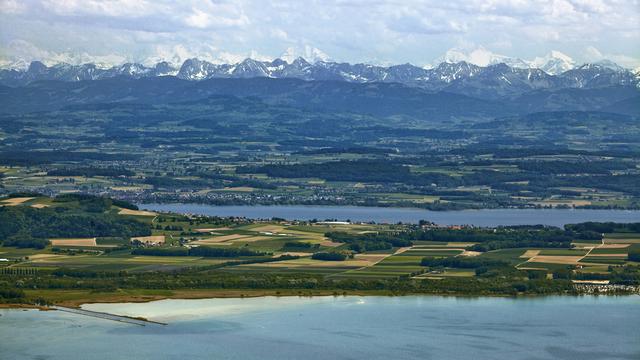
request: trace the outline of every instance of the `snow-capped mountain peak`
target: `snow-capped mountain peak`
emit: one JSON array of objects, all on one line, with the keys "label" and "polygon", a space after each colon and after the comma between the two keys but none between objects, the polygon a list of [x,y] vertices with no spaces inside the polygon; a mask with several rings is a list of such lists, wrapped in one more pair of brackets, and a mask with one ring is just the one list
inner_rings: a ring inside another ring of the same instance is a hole
[{"label": "snow-capped mountain peak", "polygon": [[[41,80],[80,81],[98,80],[116,77],[143,78],[172,75],[184,80],[197,81],[215,78],[254,78],[259,77],[296,79],[322,81],[326,80],[359,83],[372,83],[376,82],[399,83],[432,91],[449,91],[480,97],[504,97],[541,89],[586,88],[597,88],[615,85],[630,86],[640,86],[639,75],[608,61],[582,65],[562,72],[573,61],[562,53],[552,52],[545,58],[538,59],[543,69],[513,66],[515,60],[481,50],[467,54],[451,51],[445,61],[433,68],[426,69],[409,64],[387,66],[341,63],[326,61],[311,63],[303,57],[286,60],[262,61],[250,58],[231,64],[217,64],[195,58],[186,60],[178,70],[166,61],[151,66],[135,63],[127,63],[107,69],[102,69],[93,63],[78,65],[63,63],[50,66],[38,61],[31,62],[27,70],[0,69],[0,84],[11,86],[20,86]],[[481,66],[465,61],[453,62],[464,57],[488,66]]]},{"label": "snow-capped mountain peak", "polygon": [[531,67],[538,68],[542,70],[551,75],[557,75],[569,70],[573,69],[576,65],[575,61],[567,55],[557,50],[553,50],[543,57],[537,57],[530,62]]},{"label": "snow-capped mountain peak", "polygon": [[599,61],[594,63],[593,65],[601,67],[612,70],[617,72],[624,71],[625,69],[619,65],[612,61],[605,59]]},{"label": "snow-capped mountain peak", "polygon": [[465,62],[479,66],[485,67],[498,64],[503,63],[512,68],[520,69],[537,68],[542,70],[551,75],[558,75],[568,70],[575,68],[576,64],[572,58],[562,52],[554,50],[542,57],[537,57],[529,61],[494,53],[483,46],[472,48],[454,48],[450,49],[442,56],[436,59],[434,63],[454,63]]},{"label": "snow-capped mountain peak", "polygon": [[301,58],[305,59],[308,63],[314,63],[322,61],[326,62],[330,60],[329,56],[325,53],[319,49],[307,45],[300,49],[292,47],[287,48],[280,56],[279,58],[283,60],[289,64],[292,64],[296,59]]},{"label": "snow-capped mountain peak", "polygon": [[515,68],[528,68],[529,64],[525,61],[521,59],[506,56],[494,53],[487,49],[481,46],[469,49],[457,48],[450,49],[441,57],[435,60],[435,63],[440,63],[444,62],[449,63],[453,63],[466,62],[474,65],[486,67],[486,66],[504,63]]}]

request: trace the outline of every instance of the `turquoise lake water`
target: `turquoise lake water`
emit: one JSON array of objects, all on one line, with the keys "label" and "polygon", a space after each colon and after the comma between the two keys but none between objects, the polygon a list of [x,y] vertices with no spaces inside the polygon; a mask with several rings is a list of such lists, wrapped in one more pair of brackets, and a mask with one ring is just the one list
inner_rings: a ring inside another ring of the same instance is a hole
[{"label": "turquoise lake water", "polygon": [[342,206],[218,206],[197,204],[138,204],[141,209],[199,214],[214,216],[233,216],[257,219],[269,219],[276,217],[292,220],[331,219],[385,223],[416,223],[420,220],[428,220],[441,225],[468,225],[483,226],[516,225],[534,225],[539,224],[555,226],[562,226],[569,223],[575,223],[591,221],[636,222],[640,221],[640,211],[614,210],[560,209],[491,209],[456,211],[432,211],[414,208],[393,208]]},{"label": "turquoise lake water", "polygon": [[244,299],[167,300],[143,304],[85,304],[86,309],[145,317],[170,323],[166,326],[156,325],[143,327],[56,311],[44,312],[33,310],[0,310],[0,359],[315,359],[581,359],[640,359],[640,297],[554,297],[515,299],[509,298],[467,298],[418,296],[404,297],[271,297]]}]

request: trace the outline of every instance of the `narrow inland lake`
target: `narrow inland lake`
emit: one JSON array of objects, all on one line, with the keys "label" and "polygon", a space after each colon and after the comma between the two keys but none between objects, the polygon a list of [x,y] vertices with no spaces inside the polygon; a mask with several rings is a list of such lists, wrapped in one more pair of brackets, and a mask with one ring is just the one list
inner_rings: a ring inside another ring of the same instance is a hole
[{"label": "narrow inland lake", "polygon": [[165,300],[150,303],[98,304],[83,305],[83,309],[132,316],[139,316],[169,324],[140,326],[65,312],[9,309],[0,310],[0,359],[155,359],[465,359],[640,359],[640,296],[611,297],[602,296],[523,298],[466,298],[415,296],[401,297],[271,297],[236,299]]},{"label": "narrow inland lake", "polygon": [[220,206],[180,203],[171,204],[137,204],[141,209],[182,213],[188,213],[215,216],[229,216],[244,217],[252,219],[269,219],[276,217],[291,220],[332,219],[365,222],[373,221],[379,223],[416,223],[421,220],[427,220],[442,225],[472,225],[479,226],[538,225],[562,226],[569,223],[577,223],[589,221],[609,221],[623,223],[640,221],[640,210],[601,210],[579,209],[492,209],[453,211],[432,211],[415,208],[394,208],[342,206]]}]

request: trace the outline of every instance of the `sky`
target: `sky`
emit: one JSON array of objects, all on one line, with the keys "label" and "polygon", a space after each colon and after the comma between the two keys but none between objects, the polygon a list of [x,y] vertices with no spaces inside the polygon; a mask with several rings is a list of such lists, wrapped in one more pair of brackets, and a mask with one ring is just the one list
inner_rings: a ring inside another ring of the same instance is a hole
[{"label": "sky", "polygon": [[302,56],[312,61],[321,59],[345,62],[387,65],[407,63],[423,66],[435,63],[451,48],[467,54],[477,50],[530,60],[556,50],[568,55],[578,63],[599,61],[606,58],[628,68],[640,68],[640,0],[351,0],[303,0],[281,1],[253,0],[185,0],[177,1],[155,0],[0,0],[0,64],[37,60],[50,64],[61,62],[78,63],[92,62],[107,65],[135,62],[147,64],[163,61],[179,64],[192,57],[219,63],[234,63],[248,57],[266,61],[284,55],[288,57]]}]

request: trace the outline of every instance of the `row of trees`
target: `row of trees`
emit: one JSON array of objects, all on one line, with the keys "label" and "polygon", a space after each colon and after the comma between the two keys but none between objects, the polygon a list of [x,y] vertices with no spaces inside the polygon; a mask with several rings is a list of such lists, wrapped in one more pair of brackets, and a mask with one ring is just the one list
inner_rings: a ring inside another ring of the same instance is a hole
[{"label": "row of trees", "polygon": [[600,240],[603,235],[587,228],[570,228],[565,230],[553,227],[537,226],[514,226],[512,227],[502,227],[493,229],[481,228],[446,229],[413,229],[405,231],[361,234],[353,234],[342,232],[329,232],[324,235],[336,242],[347,243],[349,249],[360,252],[387,249],[394,247],[411,246],[414,241],[459,242],[469,242],[478,243],[470,249],[483,252],[503,248],[528,247],[557,248],[568,248],[574,239],[591,240]]},{"label": "row of trees", "polygon": [[344,253],[340,252],[317,252],[312,255],[312,259],[318,260],[333,261],[343,261],[347,259],[348,255]]},{"label": "row of trees", "polygon": [[159,248],[155,247],[147,248],[137,248],[131,251],[133,255],[167,256],[187,256],[210,257],[225,257],[264,256],[271,255],[268,253],[255,251],[245,248],[224,248],[214,247],[201,246],[189,248],[184,247],[168,248]]},{"label": "row of trees", "polygon": [[413,244],[410,238],[405,232],[389,233],[378,233],[354,234],[343,232],[328,232],[324,235],[335,242],[346,243],[349,249],[358,252],[381,250],[390,249],[394,247],[401,247],[410,246]]}]

